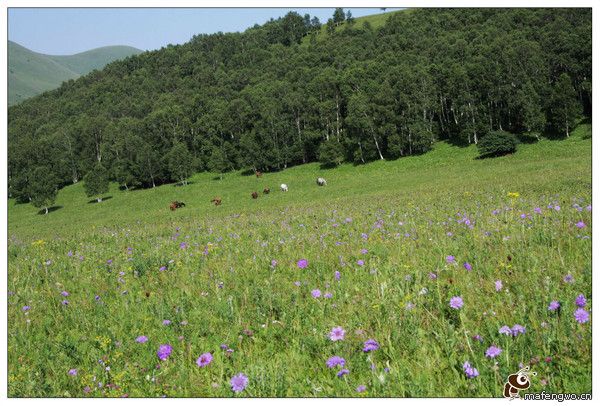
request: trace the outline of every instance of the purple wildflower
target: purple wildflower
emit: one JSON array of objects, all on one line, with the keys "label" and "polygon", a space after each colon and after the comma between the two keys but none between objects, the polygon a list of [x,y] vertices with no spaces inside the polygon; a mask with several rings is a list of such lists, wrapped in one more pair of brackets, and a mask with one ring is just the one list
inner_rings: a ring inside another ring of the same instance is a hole
[{"label": "purple wildflower", "polygon": [[213,359],[213,357],[211,353],[209,352],[205,353],[204,353],[199,356],[196,362],[199,367],[205,367],[211,363]]},{"label": "purple wildflower", "polygon": [[142,336],[138,336],[135,341],[138,343],[144,343],[148,341],[148,337],[143,335]]},{"label": "purple wildflower", "polygon": [[339,271],[335,271],[335,279],[339,281],[341,278],[341,273]]},{"label": "purple wildflower", "polygon": [[341,369],[337,374],[338,377],[341,377],[350,373],[351,372],[347,369]]},{"label": "purple wildflower", "polygon": [[321,295],[321,291],[319,289],[315,289],[311,291],[311,296],[312,294],[313,298],[319,298]]},{"label": "purple wildflower", "polygon": [[357,263],[359,266],[364,266],[364,261],[362,260],[358,260]]},{"label": "purple wildflower", "polygon": [[582,308],[586,306],[587,301],[584,295],[583,294],[579,294],[581,295],[578,295],[575,301],[576,306],[580,308]]},{"label": "purple wildflower", "polygon": [[578,221],[580,222],[576,223],[576,227],[580,229],[585,228],[586,226],[586,224],[582,221]]},{"label": "purple wildflower", "polygon": [[483,337],[482,339],[481,335],[478,334],[472,337],[472,339],[476,341],[483,342]]},{"label": "purple wildflower", "polygon": [[501,280],[497,280],[496,282],[495,280],[495,290],[498,292],[502,289],[503,285]]},{"label": "purple wildflower", "polygon": [[244,390],[248,384],[249,380],[247,376],[242,373],[239,373],[239,374],[231,378],[230,382],[232,390],[235,392],[240,392]]},{"label": "purple wildflower", "polygon": [[585,323],[589,321],[589,314],[586,310],[582,308],[578,308],[573,314],[577,322],[581,324]]},{"label": "purple wildflower", "polygon": [[73,252],[71,251],[70,250],[67,254],[68,257],[72,257],[73,256]]},{"label": "purple wildflower", "polygon": [[67,300],[63,300],[61,303],[65,306],[69,305],[69,301]]},{"label": "purple wildflower", "polygon": [[465,374],[467,377],[467,378],[471,379],[476,377],[479,376],[479,373],[477,369],[471,366],[471,365],[467,360],[463,365],[463,369]]},{"label": "purple wildflower", "polygon": [[334,327],[331,331],[329,335],[329,336],[332,342],[333,341],[343,340],[345,335],[345,331],[342,327],[338,326],[339,327]]},{"label": "purple wildflower", "polygon": [[451,308],[455,309],[459,309],[463,307],[463,300],[460,296],[456,296],[451,298],[449,304]]},{"label": "purple wildflower", "polygon": [[161,266],[159,269],[159,271],[165,271],[167,269],[166,266]]},{"label": "purple wildflower", "polygon": [[171,324],[171,321],[167,319],[163,320],[162,324],[165,326],[167,326]]},{"label": "purple wildflower", "polygon": [[369,352],[377,350],[379,347],[379,345],[377,341],[373,339],[368,339],[368,340],[364,342],[363,352]]},{"label": "purple wildflower", "polygon": [[512,335],[512,331],[508,326],[504,325],[499,329],[499,333],[505,335]]},{"label": "purple wildflower", "polygon": [[360,385],[356,388],[356,392],[361,393],[365,391],[366,390],[366,386],[364,385]]},{"label": "purple wildflower", "polygon": [[329,368],[333,368],[337,366],[342,366],[342,368],[345,364],[345,359],[341,357],[337,356],[331,356],[326,362],[327,367]]},{"label": "purple wildflower", "polygon": [[333,294],[329,292],[327,292],[324,294],[324,298],[329,299],[333,297]]},{"label": "purple wildflower", "polygon": [[307,267],[308,265],[308,261],[305,259],[300,259],[297,263],[298,268],[303,269]]},{"label": "purple wildflower", "polygon": [[161,345],[160,345],[158,350],[157,353],[158,358],[162,361],[166,360],[171,355],[172,351],[172,346],[168,344],[163,344]]},{"label": "purple wildflower", "polygon": [[560,308],[560,304],[557,300],[553,301],[549,304],[548,309],[550,311],[555,311],[559,309]]},{"label": "purple wildflower", "polygon": [[76,376],[78,374],[78,370],[76,369],[70,369],[68,372],[68,374],[72,376]]},{"label": "purple wildflower", "polygon": [[63,291],[62,290],[61,295],[65,297],[69,296],[69,292],[65,291]]},{"label": "purple wildflower", "polygon": [[534,207],[534,212],[538,214],[541,214],[542,212],[541,208],[537,207],[535,209]]},{"label": "purple wildflower", "polygon": [[472,271],[472,265],[470,263],[466,262],[463,265],[466,270],[468,271]]},{"label": "purple wildflower", "polygon": [[574,278],[572,274],[567,274],[563,279],[564,282],[568,283],[572,283],[574,282]]},{"label": "purple wildflower", "polygon": [[492,359],[498,356],[502,353],[502,349],[501,349],[498,347],[491,345],[486,351],[485,356]]},{"label": "purple wildflower", "polygon": [[296,281],[295,280],[294,285],[298,287],[301,286],[301,282],[300,281]]},{"label": "purple wildflower", "polygon": [[363,248],[363,249],[360,250],[361,254],[367,254],[368,252],[368,250]]},{"label": "purple wildflower", "polygon": [[448,255],[446,258],[446,262],[450,264],[451,264],[455,263],[455,257],[451,255]]},{"label": "purple wildflower", "polygon": [[26,305],[24,306],[23,306],[21,310],[24,312],[26,312],[30,310],[30,306]]},{"label": "purple wildflower", "polygon": [[272,260],[271,261],[271,267],[274,267],[272,268],[276,267],[277,263],[278,262],[274,259]]},{"label": "purple wildflower", "polygon": [[520,334],[525,334],[526,330],[525,327],[522,326],[518,324],[516,324],[512,327],[511,331],[513,336],[517,336]]}]

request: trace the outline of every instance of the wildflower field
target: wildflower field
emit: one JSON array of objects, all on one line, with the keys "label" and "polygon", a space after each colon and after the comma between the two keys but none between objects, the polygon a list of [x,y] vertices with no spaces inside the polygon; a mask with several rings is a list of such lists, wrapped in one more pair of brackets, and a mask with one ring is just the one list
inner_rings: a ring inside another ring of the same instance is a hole
[{"label": "wildflower field", "polygon": [[[581,125],[568,140],[522,144],[515,155],[478,161],[475,147],[462,148],[439,142],[428,155],[327,170],[311,163],[258,178],[230,172],[221,180],[213,174],[196,174],[188,186],[167,185],[148,190],[120,191],[114,186],[102,203],[89,203],[80,184],[61,190],[55,210],[41,216],[34,207],[9,201],[8,284],[8,396],[141,397],[315,396],[320,397],[500,397],[508,375],[529,364],[536,374],[529,392],[591,392],[591,152],[590,125]],[[269,186],[272,192],[253,201],[249,194]],[[186,207],[173,212],[167,208],[171,200],[185,201]],[[216,207],[209,202],[215,196],[222,196],[223,205]],[[327,178],[328,186],[317,187],[316,176]],[[288,183],[289,193],[279,192],[279,183]]]}]

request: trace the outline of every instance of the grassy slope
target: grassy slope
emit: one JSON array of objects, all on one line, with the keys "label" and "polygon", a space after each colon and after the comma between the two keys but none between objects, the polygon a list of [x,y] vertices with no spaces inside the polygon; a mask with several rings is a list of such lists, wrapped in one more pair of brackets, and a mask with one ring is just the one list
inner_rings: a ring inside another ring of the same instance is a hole
[{"label": "grassy slope", "polygon": [[108,63],[142,51],[132,47],[118,46],[102,47],[74,55],[62,56],[47,55],[34,52],[9,40],[8,45],[9,79],[9,105],[15,104],[33,96],[58,87],[61,83],[70,79],[74,79],[91,71],[103,67]]},{"label": "grassy slope", "polygon": [[[109,201],[89,205],[80,184],[60,192],[58,203],[64,207],[43,217],[30,205],[9,204],[8,287],[8,379],[10,396],[232,396],[228,379],[243,371],[251,381],[243,396],[253,396],[500,397],[506,377],[534,358],[552,357],[533,366],[538,375],[529,392],[591,392],[591,323],[579,325],[573,318],[575,296],[583,292],[591,303],[591,213],[584,208],[591,202],[591,139],[581,139],[591,128],[582,125],[569,140],[522,145],[515,155],[489,160],[475,160],[476,150],[438,143],[432,152],[422,156],[322,171],[314,163],[264,175],[261,180],[231,172],[220,182],[211,174],[197,174],[189,187],[162,186],[152,190],[122,192],[113,187]],[[351,373],[340,380],[324,363],[332,354],[344,357]],[[525,325],[527,333],[515,338],[498,334],[500,325]],[[174,346],[171,357],[156,369],[158,345],[168,343]],[[336,325],[346,329],[345,341],[331,342],[326,335]],[[210,350],[215,358],[208,368],[197,368],[196,357]],[[374,337],[382,348],[370,354],[362,351],[364,340]],[[469,381],[461,365],[468,359],[481,375]],[[447,306],[451,296],[462,296],[465,305],[459,312]],[[274,191],[253,201],[249,193],[269,185]],[[170,213],[167,203],[175,199],[186,201],[187,207]],[[494,360],[484,357],[492,343],[504,351]],[[315,300],[310,292],[317,288],[334,296]],[[561,313],[547,312],[551,300],[561,301]],[[208,200],[218,194],[224,198],[222,207],[213,207]],[[316,175],[322,175],[330,182],[325,188],[315,185]],[[308,258],[308,269],[297,269],[296,260]],[[275,190],[282,181],[290,186],[288,194]],[[149,336],[146,344],[135,343],[137,335]],[[446,255],[456,255],[457,264],[447,264]],[[463,260],[473,264],[472,272],[462,268]],[[63,305],[62,290],[69,292],[68,305]],[[233,355],[219,348],[221,343],[232,347]],[[493,288],[498,279],[504,283],[500,293]],[[358,384],[368,387],[363,395],[356,392]],[[573,274],[573,283],[562,282],[566,274]],[[469,338],[477,333],[484,337],[482,343]],[[508,191],[521,193],[515,200],[507,196]],[[574,225],[580,220],[588,225],[580,230]],[[68,376],[70,368],[77,368],[78,376]],[[341,280],[334,280],[334,271],[341,271]],[[470,218],[472,229],[461,219]]]},{"label": "grassy slope", "polygon": [[51,55],[47,57],[73,71],[83,75],[95,69],[100,69],[107,64],[113,61],[125,58],[129,56],[138,54],[144,52],[136,48],[128,46],[107,46],[72,55],[65,56],[61,55],[55,56]]},{"label": "grassy slope", "polygon": [[9,83],[9,105],[17,103],[42,92],[56,88],[64,81],[76,78],[80,75],[44,55],[33,52],[9,40],[8,45]]},{"label": "grassy slope", "polygon": [[[81,183],[61,189],[55,204],[59,209],[46,216],[38,215],[38,210],[29,204],[17,204],[9,200],[9,232],[21,235],[40,235],[69,233],[88,225],[112,225],[142,221],[169,221],[174,218],[216,216],[244,211],[259,211],[290,206],[310,206],[316,204],[333,204],[334,199],[364,199],[368,195],[387,195],[404,199],[418,196],[418,192],[436,189],[441,191],[491,189],[506,191],[522,182],[529,189],[546,190],[549,182],[558,185],[575,181],[585,183],[586,177],[591,177],[589,162],[591,152],[589,140],[581,140],[581,134],[590,132],[590,125],[581,125],[571,139],[560,141],[543,141],[536,144],[523,144],[515,155],[489,160],[476,160],[477,152],[474,146],[463,148],[439,142],[429,154],[391,161],[375,162],[362,166],[345,165],[334,170],[323,170],[315,163],[291,168],[282,172],[264,174],[262,180],[251,176],[241,176],[239,172],[225,174],[222,181],[214,174],[202,173],[192,176],[190,185],[183,187],[170,184],[147,190],[119,191],[116,184],[111,184],[110,198],[100,204],[91,204],[85,194]],[[172,214],[167,208],[171,200],[182,200],[188,205],[185,209]],[[270,195],[253,200],[249,197],[252,191],[260,191],[267,186],[274,190]],[[317,188],[314,183],[317,176],[324,176],[329,182],[328,188]],[[213,207],[209,201],[215,196],[222,196],[223,206]],[[289,185],[290,193],[280,193],[278,187],[282,182]]]}]

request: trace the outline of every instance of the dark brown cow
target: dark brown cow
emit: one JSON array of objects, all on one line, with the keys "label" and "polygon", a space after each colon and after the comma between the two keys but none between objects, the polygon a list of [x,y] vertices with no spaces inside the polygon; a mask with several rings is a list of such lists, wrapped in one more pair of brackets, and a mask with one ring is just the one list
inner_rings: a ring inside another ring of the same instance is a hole
[{"label": "dark brown cow", "polygon": [[185,203],[184,202],[174,201],[172,201],[169,207],[171,211],[174,211],[179,208],[184,207],[185,207]]},{"label": "dark brown cow", "polygon": [[256,177],[258,178],[262,177],[262,172],[261,172],[257,170],[255,172]]},{"label": "dark brown cow", "polygon": [[254,193],[253,191],[251,195],[253,199],[257,199],[258,198],[258,194],[256,191]]},{"label": "dark brown cow", "polygon": [[268,194],[270,193],[270,189],[267,187],[268,188],[264,188],[263,192],[264,194]]},{"label": "dark brown cow", "polygon": [[215,206],[217,206],[221,205],[222,201],[221,197],[216,197],[212,199],[211,202],[214,203]]}]

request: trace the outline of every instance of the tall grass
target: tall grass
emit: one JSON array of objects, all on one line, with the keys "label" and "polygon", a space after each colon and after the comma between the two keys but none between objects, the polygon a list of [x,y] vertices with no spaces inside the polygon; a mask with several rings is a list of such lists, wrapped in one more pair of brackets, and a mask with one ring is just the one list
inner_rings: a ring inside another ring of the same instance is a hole
[{"label": "tall grass", "polygon": [[[9,396],[440,396],[499,397],[508,375],[529,364],[537,374],[529,391],[591,392],[591,322],[577,323],[575,298],[583,293],[591,310],[591,141],[576,135],[567,140],[521,145],[516,155],[490,160],[476,160],[475,148],[460,148],[441,143],[427,155],[324,171],[313,163],[258,178],[231,173],[218,181],[213,174],[197,174],[186,188],[166,185],[155,189],[125,192],[113,187],[109,199],[99,204],[88,203],[80,184],[60,192],[56,211],[40,216],[32,206],[9,203]],[[245,390],[236,395],[231,389],[230,378],[242,372],[250,379]],[[326,361],[334,354],[344,358],[349,374],[337,377],[340,367],[327,368]],[[526,333],[508,336],[498,333],[501,326],[524,325]],[[160,362],[156,353],[160,344],[174,347],[169,359]],[[215,357],[207,367],[198,367],[195,359],[209,351]],[[328,333],[339,325],[345,330],[345,339],[332,342]],[[467,360],[480,374],[470,380],[463,371]],[[171,200],[185,201],[186,207],[172,213],[167,207]],[[380,349],[364,353],[364,341],[375,338]],[[249,194],[270,185],[272,192],[253,200]],[[484,355],[492,344],[503,351],[493,360]],[[462,297],[463,308],[451,308],[451,297]],[[329,186],[317,187],[316,176],[326,177]],[[211,197],[222,196],[223,206],[211,206]],[[289,193],[276,191],[280,182],[289,184]],[[548,305],[559,300],[560,311],[548,311]],[[300,259],[307,259],[307,268],[297,266]],[[149,337],[146,343],[135,342],[142,335]]]}]

